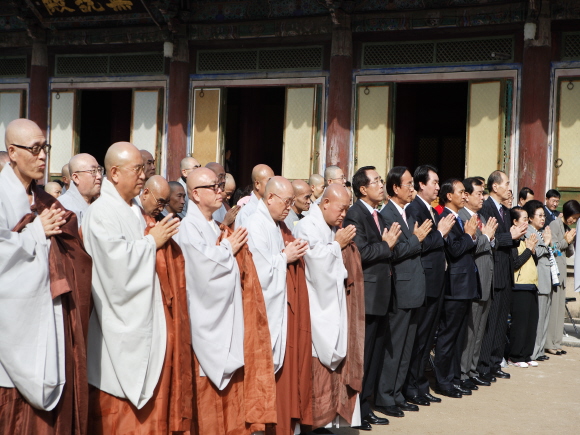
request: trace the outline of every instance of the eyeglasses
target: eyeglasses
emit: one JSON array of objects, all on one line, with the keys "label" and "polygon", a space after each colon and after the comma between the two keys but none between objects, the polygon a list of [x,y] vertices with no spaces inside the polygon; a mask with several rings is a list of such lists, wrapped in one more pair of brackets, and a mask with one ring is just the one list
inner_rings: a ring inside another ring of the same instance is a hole
[{"label": "eyeglasses", "polygon": [[118,168],[124,168],[129,169],[136,173],[137,177],[138,176],[145,172],[145,165],[143,164],[144,165],[140,165],[130,168],[123,167],[119,166],[115,166]]},{"label": "eyeglasses", "polygon": [[378,185],[384,185],[384,181],[380,178],[378,179],[377,179],[373,181],[368,183],[369,187],[371,185],[377,184]]},{"label": "eyeglasses", "polygon": [[405,187],[409,189],[410,190],[414,190],[414,184],[412,183],[408,183],[410,184],[401,184],[400,187]]},{"label": "eyeglasses", "polygon": [[547,217],[546,216],[545,214],[535,214],[534,217],[543,218]]},{"label": "eyeglasses", "polygon": [[51,146],[50,144],[37,145],[31,146],[33,147],[24,146],[16,144],[10,144],[13,146],[23,149],[27,150],[32,153],[31,154],[35,156],[39,155],[41,151],[43,151],[48,154],[50,152]]},{"label": "eyeglasses", "polygon": [[95,177],[98,175],[102,175],[101,176],[104,174],[104,168],[101,166],[96,167],[98,168],[94,168],[90,170],[76,171],[72,173],[88,173]]},{"label": "eyeglasses", "polygon": [[293,197],[285,199],[274,193],[271,193],[277,197],[285,204],[286,208],[292,207],[293,206],[295,202],[295,198]]},{"label": "eyeglasses", "polygon": [[344,175],[341,177],[328,179],[331,181],[340,180],[345,181],[346,179],[346,178]]},{"label": "eyeglasses", "polygon": [[158,207],[164,208],[169,204],[169,200],[163,199],[157,199],[151,190],[149,190],[149,191],[153,197],[156,202]]},{"label": "eyeglasses", "polygon": [[204,188],[213,190],[216,194],[217,193],[220,191],[224,191],[225,187],[225,182],[219,182],[221,183],[217,183],[210,185],[199,186],[192,188],[195,189]]}]

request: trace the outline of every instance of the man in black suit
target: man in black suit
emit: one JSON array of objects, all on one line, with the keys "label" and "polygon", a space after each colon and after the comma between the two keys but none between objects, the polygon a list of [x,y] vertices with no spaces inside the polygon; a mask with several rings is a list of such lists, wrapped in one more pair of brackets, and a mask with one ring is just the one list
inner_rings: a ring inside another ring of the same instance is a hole
[{"label": "man in black suit", "polygon": [[518,239],[526,233],[528,224],[524,223],[518,226],[512,226],[510,222],[510,212],[501,202],[509,198],[509,189],[510,183],[506,174],[501,171],[495,171],[488,177],[487,186],[490,193],[489,198],[485,201],[479,214],[488,220],[492,217],[496,218],[498,225],[495,234],[494,269],[494,290],[485,333],[482,342],[477,370],[483,380],[495,383],[496,377],[509,378],[509,374],[502,371],[500,365],[503,358],[506,340],[507,322],[511,299],[511,292],[514,276],[514,269],[511,248],[517,247]]},{"label": "man in black suit", "polygon": [[427,406],[432,402],[441,402],[440,398],[430,395],[429,382],[425,375],[425,369],[433,343],[439,320],[440,311],[442,306],[446,264],[444,246],[446,237],[455,223],[455,218],[452,213],[442,219],[430,204],[439,196],[439,178],[435,167],[428,165],[422,165],[415,170],[413,179],[417,195],[405,210],[408,217],[421,224],[429,219],[436,230],[429,233],[422,243],[421,260],[425,274],[426,290],[426,296],[425,303],[417,311],[418,324],[408,372],[403,389],[403,393],[408,402],[419,405]]},{"label": "man in black suit", "polygon": [[370,430],[372,424],[389,424],[387,419],[378,417],[372,412],[369,401],[374,392],[377,377],[382,365],[384,344],[387,331],[387,314],[391,297],[391,274],[390,261],[393,255],[392,250],[402,233],[399,225],[392,225],[388,231],[384,222],[375,209],[383,198],[383,182],[374,167],[368,166],[359,169],[353,176],[353,191],[358,201],[348,210],[342,226],[354,225],[357,231],[354,240],[360,252],[364,277],[365,303],[365,328],[363,388],[360,397],[362,425],[359,429]]},{"label": "man in black suit", "polygon": [[551,189],[546,193],[545,214],[546,216],[544,229],[546,227],[560,215],[560,212],[556,211],[559,204],[561,196],[560,192],[555,189]]},{"label": "man in black suit", "polygon": [[393,251],[391,262],[393,270],[394,286],[393,308],[388,315],[388,320],[390,335],[385,343],[383,368],[379,378],[375,399],[376,410],[390,416],[403,417],[405,411],[419,411],[418,405],[408,403],[402,393],[402,388],[407,374],[417,327],[417,309],[423,305],[425,298],[425,278],[421,258],[421,243],[431,230],[432,222],[428,220],[419,227],[413,219],[406,216],[405,207],[411,202],[414,191],[413,179],[406,167],[399,166],[391,169],[387,177],[386,187],[391,199],[380,212],[388,227],[399,224],[403,232]]},{"label": "man in black suit", "polygon": [[445,298],[439,326],[439,330],[435,350],[435,373],[437,385],[436,391],[448,397],[460,398],[464,395],[472,395],[471,390],[461,387],[461,358],[471,300],[479,296],[477,272],[474,256],[477,241],[475,236],[478,224],[476,216],[464,223],[457,213],[464,207],[466,200],[465,187],[459,179],[451,179],[446,181],[441,185],[440,196],[440,204],[444,204],[445,208],[441,215],[443,218],[451,213],[455,218],[455,223],[446,240],[445,249],[448,263],[448,267],[445,275],[446,281]]}]

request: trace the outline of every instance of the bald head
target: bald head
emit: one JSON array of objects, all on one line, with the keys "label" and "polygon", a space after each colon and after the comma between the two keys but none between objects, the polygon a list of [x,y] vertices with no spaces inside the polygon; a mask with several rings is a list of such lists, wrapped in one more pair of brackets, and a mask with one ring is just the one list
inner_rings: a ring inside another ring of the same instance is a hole
[{"label": "bald head", "polygon": [[229,201],[233,195],[236,189],[236,183],[234,178],[231,174],[227,173],[226,172],[225,187],[225,201]]},{"label": "bald head", "polygon": [[62,191],[62,188],[59,183],[55,182],[48,182],[44,187],[45,192],[46,192],[55,198],[57,198],[61,195]]},{"label": "bald head", "polygon": [[145,176],[143,170],[143,160],[140,151],[132,144],[128,142],[117,142],[109,147],[105,156],[105,166],[107,174],[107,178],[114,186],[123,199],[129,204],[134,197],[138,195],[145,181]]},{"label": "bald head", "polygon": [[263,200],[267,207],[273,220],[277,222],[282,221],[287,217],[292,204],[294,201],[294,190],[291,182],[282,176],[274,176],[267,182],[262,200]]},{"label": "bald head", "polygon": [[143,163],[145,167],[145,180],[147,180],[154,175],[155,175],[156,169],[156,164],[155,159],[151,153],[149,151],[142,149],[140,151],[143,161]]},{"label": "bald head", "polygon": [[323,177],[319,174],[312,174],[309,179],[308,183],[310,186],[312,190],[312,195],[314,199],[318,199],[321,196],[324,189],[325,182],[324,181],[324,177]]},{"label": "bald head", "polygon": [[170,195],[170,187],[167,181],[162,176],[154,175],[145,182],[143,191],[140,196],[142,206],[145,212],[148,216],[155,217],[159,214],[168,203]]},{"label": "bald head", "polygon": [[301,213],[310,209],[310,201],[312,193],[312,190],[309,184],[302,180],[294,180],[292,183],[295,198],[295,202],[293,208],[296,213],[300,215]]},{"label": "bald head", "polygon": [[189,173],[195,169],[200,168],[201,166],[197,159],[193,157],[188,156],[188,157],[183,158],[180,163],[180,169],[183,179],[187,179]]},{"label": "bald head", "polygon": [[339,184],[332,184],[326,188],[319,204],[320,209],[327,224],[331,226],[340,226],[350,206],[351,198],[347,188]]},{"label": "bald head", "polygon": [[205,167],[212,170],[218,177],[221,180],[225,180],[226,173],[224,167],[220,164],[216,162],[211,162],[205,165]]},{"label": "bald head", "polygon": [[175,181],[169,182],[170,190],[170,195],[169,202],[166,207],[166,211],[170,213],[177,214],[182,213],[185,203],[185,190],[182,184]]},{"label": "bald head", "polygon": [[[96,159],[91,155],[87,153],[82,153],[76,155],[72,157],[67,166],[71,175],[78,171],[82,171],[91,169],[96,166],[98,166]],[[64,174],[64,167],[63,172]]]},{"label": "bald head", "polygon": [[334,165],[326,167],[324,174],[325,183],[327,186],[333,184],[340,184],[345,186],[346,182],[342,169],[337,166]]},{"label": "bald head", "polygon": [[47,156],[45,150],[41,150],[39,154],[35,155],[27,149],[23,149],[15,146],[13,144],[31,148],[37,146],[42,146],[46,144],[46,139],[42,131],[35,122],[26,119],[17,119],[12,121],[7,125],[5,133],[5,144],[12,168],[20,180],[25,184],[25,189],[29,187],[32,180],[38,180],[43,177],[45,170]]},{"label": "bald head", "polygon": [[67,189],[70,187],[71,173],[69,166],[69,162],[62,167],[62,168],[61,172],[62,176],[61,178],[65,188]]},{"label": "bald head", "polygon": [[[74,155],[69,162],[69,166],[71,174],[71,179],[81,195],[89,205],[100,193],[101,185],[103,176],[101,168],[95,158],[92,155],[85,153]],[[88,171],[95,171],[94,173]]]},{"label": "bald head", "polygon": [[189,198],[197,205],[204,216],[208,221],[212,219],[212,214],[222,206],[221,190],[215,191],[214,189],[206,187],[198,188],[201,186],[215,186],[218,182],[218,177],[215,172],[208,168],[199,168],[192,171],[187,178],[187,187]]},{"label": "bald head", "polygon": [[1,172],[5,165],[9,163],[10,160],[9,159],[8,153],[5,151],[0,151],[0,172]]},{"label": "bald head", "polygon": [[274,177],[274,173],[270,167],[264,164],[259,164],[254,167],[252,171],[251,177],[252,181],[254,194],[260,199],[264,196],[265,190],[266,185],[271,178]]}]

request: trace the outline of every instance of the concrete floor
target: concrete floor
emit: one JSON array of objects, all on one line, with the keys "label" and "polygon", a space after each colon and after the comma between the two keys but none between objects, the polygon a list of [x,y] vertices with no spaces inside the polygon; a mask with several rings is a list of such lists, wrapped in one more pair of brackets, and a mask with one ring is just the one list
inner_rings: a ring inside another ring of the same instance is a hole
[{"label": "concrete floor", "polygon": [[373,430],[369,432],[359,431],[348,428],[332,429],[336,435],[381,434],[490,434],[494,435],[502,433],[512,435],[527,434],[580,434],[580,347],[565,347],[569,354],[562,356],[551,356],[549,361],[539,363],[539,367],[517,368],[511,366],[505,370],[511,374],[511,380],[499,379],[489,387],[482,387],[471,396],[466,396],[460,399],[443,398],[442,403],[420,408],[420,412],[407,412],[404,418],[389,418],[390,426],[373,426]]}]

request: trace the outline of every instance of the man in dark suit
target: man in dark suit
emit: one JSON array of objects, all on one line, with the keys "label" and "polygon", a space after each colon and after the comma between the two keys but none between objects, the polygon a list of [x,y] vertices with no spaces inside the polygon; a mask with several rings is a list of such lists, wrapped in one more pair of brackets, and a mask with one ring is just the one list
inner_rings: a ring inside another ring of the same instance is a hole
[{"label": "man in dark suit", "polygon": [[461,358],[471,300],[479,297],[477,270],[474,259],[476,244],[475,236],[478,222],[475,216],[464,223],[457,213],[463,208],[466,200],[464,184],[459,179],[451,179],[446,181],[441,185],[440,196],[440,203],[446,205],[441,217],[454,214],[456,221],[446,240],[445,249],[447,255],[448,267],[446,273],[446,283],[445,296],[435,351],[435,358],[434,362],[437,387],[435,391],[449,397],[460,398],[464,395],[472,395],[471,390],[461,387]]},{"label": "man in dark suit", "polygon": [[495,235],[494,268],[494,288],[488,320],[481,347],[477,371],[482,379],[489,382],[495,382],[496,377],[509,378],[509,374],[502,371],[500,365],[503,358],[506,340],[507,322],[511,299],[511,292],[514,276],[514,269],[511,249],[517,246],[517,240],[527,232],[527,224],[523,223],[518,226],[512,226],[510,222],[510,212],[501,202],[509,198],[509,189],[510,183],[506,174],[501,171],[495,171],[488,177],[487,186],[491,196],[485,201],[479,214],[488,220],[492,217],[496,218],[498,225]]},{"label": "man in dark suit", "polygon": [[387,177],[386,187],[391,199],[380,212],[388,227],[399,224],[403,233],[394,248],[391,260],[393,269],[394,287],[393,309],[388,313],[388,320],[390,335],[387,339],[384,350],[384,361],[375,396],[376,410],[394,417],[404,417],[404,411],[419,411],[418,405],[408,403],[402,393],[403,384],[407,374],[417,327],[417,309],[423,305],[425,297],[425,279],[421,259],[421,243],[431,230],[432,222],[428,220],[419,227],[413,219],[406,216],[405,207],[411,202],[414,191],[413,179],[407,168],[400,166],[391,169]]},{"label": "man in dark suit", "polygon": [[425,375],[425,369],[433,343],[439,320],[440,311],[442,306],[446,264],[444,247],[445,239],[456,221],[452,213],[442,219],[437,212],[432,208],[431,204],[439,195],[439,178],[435,167],[428,165],[422,165],[415,170],[413,178],[417,196],[405,209],[408,218],[420,223],[430,220],[435,230],[430,232],[422,242],[421,261],[425,273],[426,291],[425,303],[417,309],[418,324],[408,372],[403,389],[403,393],[408,402],[419,405],[427,406],[432,402],[441,402],[440,398],[430,395],[429,382]]},{"label": "man in dark suit", "polygon": [[377,377],[382,365],[384,344],[387,331],[387,314],[391,297],[391,274],[390,261],[393,254],[392,250],[402,233],[399,225],[392,225],[388,231],[384,222],[375,209],[383,198],[383,182],[374,167],[368,166],[359,169],[353,176],[353,191],[358,201],[348,210],[342,226],[354,225],[357,231],[354,240],[360,252],[364,276],[365,308],[364,378],[360,401],[362,424],[360,429],[371,430],[371,424],[389,424],[387,419],[378,417],[372,412],[369,401],[374,392]]},{"label": "man in dark suit", "polygon": [[472,301],[468,316],[468,324],[467,335],[464,341],[461,359],[461,386],[470,389],[476,389],[480,386],[491,386],[490,382],[480,379],[477,367],[483,337],[491,304],[491,295],[493,287],[493,248],[495,244],[495,231],[498,225],[496,219],[492,217],[487,221],[479,213],[483,205],[483,197],[484,183],[478,178],[466,178],[463,182],[467,198],[465,207],[457,213],[464,223],[474,216],[478,219],[478,227],[476,233],[477,243],[474,256],[476,265],[478,269],[478,276],[481,293],[480,299]]},{"label": "man in dark suit", "polygon": [[544,229],[546,227],[560,215],[560,212],[556,211],[559,204],[561,196],[560,192],[555,189],[550,189],[546,194],[545,212],[546,216]]}]

